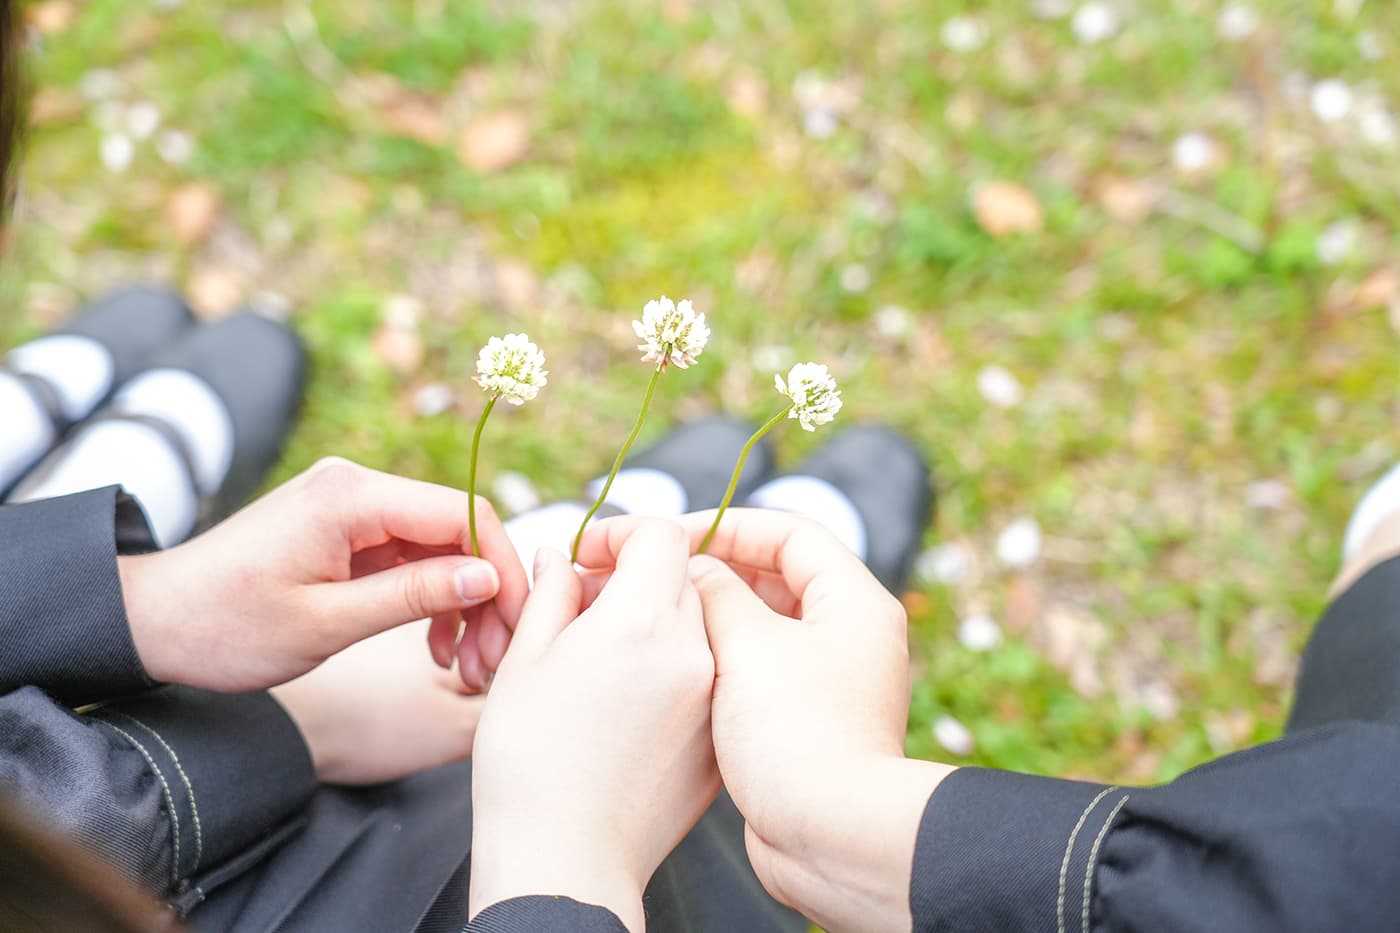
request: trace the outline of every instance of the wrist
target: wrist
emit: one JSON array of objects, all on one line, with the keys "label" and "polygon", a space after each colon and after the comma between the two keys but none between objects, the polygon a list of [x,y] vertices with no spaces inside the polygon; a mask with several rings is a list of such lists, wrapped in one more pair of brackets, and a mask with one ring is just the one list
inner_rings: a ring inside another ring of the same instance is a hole
[{"label": "wrist", "polygon": [[601,839],[570,840],[556,829],[535,833],[524,827],[504,828],[498,831],[478,820],[473,828],[472,861],[468,907],[469,919],[492,905],[514,898],[539,895],[568,897],[579,902],[605,908],[618,917],[631,933],[644,933],[646,925],[641,898],[647,879],[639,879],[626,868],[624,859],[600,848]]},{"label": "wrist", "polygon": [[827,771],[812,792],[816,806],[803,805],[807,814],[801,826],[786,827],[764,840],[769,856],[759,878],[782,900],[827,929],[908,929],[910,922],[909,890],[918,827],[927,802],[941,781],[956,768],[936,763],[895,757],[884,757],[855,762],[846,767]]},{"label": "wrist", "polygon": [[175,594],[160,582],[169,577],[165,567],[170,551],[143,555],[117,557],[117,565],[125,611],[132,640],[142,667],[152,679],[166,683],[183,683],[183,673],[189,669],[182,659],[179,628],[168,621],[180,613],[172,611],[170,603]]}]

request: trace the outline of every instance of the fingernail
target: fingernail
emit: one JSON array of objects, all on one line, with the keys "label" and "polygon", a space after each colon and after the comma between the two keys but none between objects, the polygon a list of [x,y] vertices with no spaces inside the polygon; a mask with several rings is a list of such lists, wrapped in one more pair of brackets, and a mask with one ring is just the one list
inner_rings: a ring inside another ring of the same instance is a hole
[{"label": "fingernail", "polygon": [[559,560],[563,556],[552,548],[543,547],[538,550],[535,558],[532,576],[537,579]]},{"label": "fingernail", "polygon": [[454,577],[459,596],[467,605],[474,605],[492,598],[498,589],[497,577],[494,568],[486,561],[476,560],[464,564],[455,571]]},{"label": "fingernail", "polygon": [[688,565],[689,578],[693,581],[697,581],[703,577],[719,569],[723,566],[722,562],[715,558],[705,555],[695,555],[690,558]]}]

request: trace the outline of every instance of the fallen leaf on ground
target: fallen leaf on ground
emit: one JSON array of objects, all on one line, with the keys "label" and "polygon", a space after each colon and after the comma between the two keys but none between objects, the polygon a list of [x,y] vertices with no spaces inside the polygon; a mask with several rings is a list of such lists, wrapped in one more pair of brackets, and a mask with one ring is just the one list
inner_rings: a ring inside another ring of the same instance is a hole
[{"label": "fallen leaf on ground", "polygon": [[29,25],[42,35],[51,35],[65,30],[74,22],[77,12],[75,5],[67,0],[49,0],[33,4],[25,9],[24,16]]},{"label": "fallen leaf on ground", "polygon": [[1107,176],[1098,180],[1095,186],[1095,194],[1099,202],[1114,219],[1125,222],[1134,223],[1143,220],[1152,211],[1154,200],[1153,193],[1149,186],[1137,180],[1120,176]]},{"label": "fallen leaf on ground", "polygon": [[190,276],[186,288],[191,307],[203,320],[215,319],[225,316],[241,303],[244,295],[243,283],[233,269],[220,265],[206,265],[195,269]]},{"label": "fallen leaf on ground", "polygon": [[411,139],[429,146],[441,145],[448,139],[449,129],[440,104],[420,95],[400,94],[390,98],[378,110],[379,121],[384,130],[390,134]]},{"label": "fallen leaf on ground", "polygon": [[423,361],[424,351],[423,341],[414,330],[387,325],[382,327],[373,335],[372,346],[375,356],[396,373],[402,376],[410,375],[417,371]]},{"label": "fallen leaf on ground", "polygon": [[1022,233],[1035,233],[1042,229],[1044,221],[1043,211],[1039,202],[1031,192],[1022,186],[1012,182],[996,181],[982,186],[975,191],[973,199],[974,214],[980,226],[989,234],[995,237],[1004,237]]},{"label": "fallen leaf on ground", "polygon": [[1370,310],[1389,307],[1400,295],[1400,272],[1393,268],[1385,267],[1375,271],[1358,285],[1353,295],[1352,304],[1356,310]]},{"label": "fallen leaf on ground", "polygon": [[28,119],[31,126],[42,126],[69,121],[81,114],[84,104],[79,96],[58,88],[48,87],[39,90],[31,100],[28,109]]},{"label": "fallen leaf on ground", "polygon": [[488,173],[501,170],[521,161],[528,154],[530,140],[528,124],[524,116],[516,111],[502,111],[475,118],[463,129],[459,141],[459,155],[464,164],[478,173]]},{"label": "fallen leaf on ground", "polygon": [[216,187],[208,182],[191,181],[178,186],[171,194],[165,206],[165,216],[176,238],[182,245],[189,246],[203,241],[213,229],[222,210],[222,200]]}]

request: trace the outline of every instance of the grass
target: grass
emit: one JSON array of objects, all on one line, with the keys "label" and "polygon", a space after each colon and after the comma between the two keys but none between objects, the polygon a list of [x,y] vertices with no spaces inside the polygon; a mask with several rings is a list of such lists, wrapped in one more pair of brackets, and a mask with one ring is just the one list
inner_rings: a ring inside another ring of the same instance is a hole
[{"label": "grass", "polygon": [[[211,314],[239,297],[285,302],[315,353],[315,377],[304,420],[279,477],[328,454],[462,486],[478,398],[468,381],[476,349],[489,335],[524,328],[550,353],[552,383],[539,403],[497,416],[482,474],[523,471],[549,496],[571,496],[605,465],[628,426],[648,372],[634,360],[628,322],[655,293],[691,297],[712,316],[716,338],[700,367],[662,385],[644,442],[681,418],[718,408],[758,420],[772,410],[771,370],[808,357],[829,362],[844,385],[849,420],[878,419],[909,432],[937,468],[941,509],[927,543],[957,543],[972,568],[959,583],[923,580],[907,595],[917,676],[907,744],[914,755],[1124,782],[1166,779],[1211,756],[1278,735],[1287,708],[1292,661],[1323,604],[1347,512],[1368,481],[1396,457],[1396,334],[1383,311],[1349,301],[1363,279],[1397,260],[1397,150],[1358,140],[1355,119],[1324,125],[1308,111],[1308,83],[1330,77],[1400,104],[1400,7],[1368,3],[1350,20],[1328,0],[1258,2],[1259,32],[1241,43],[1219,38],[1215,3],[1136,2],[1111,41],[1081,45],[1068,20],[1035,20],[1024,3],[664,2],[482,3],[358,0],[134,8],[120,0],[89,0],[71,24],[41,37],[31,63],[47,109],[33,129],[14,241],[2,284],[11,338],[35,331],[84,297],[134,277],[182,283]],[[83,98],[94,68],[115,71],[118,103],[149,101],[196,145],[191,160],[172,166],[143,140],[129,169],[109,173],[97,156],[113,107]],[[528,152],[501,170],[472,172],[456,152],[460,128],[487,111],[515,114],[530,128]],[[988,235],[970,205],[977,186],[1000,178],[1022,185],[1043,209],[1043,230],[1005,238]],[[191,180],[213,186],[221,209],[212,230],[179,236],[166,217],[173,192]],[[375,341],[389,304],[411,296],[422,357],[391,368]],[[1019,517],[1034,517],[1047,537],[1040,560],[1022,572],[995,560],[997,532]],[[1195,130],[1215,140],[1219,159],[1200,174],[1173,169],[1172,140]],[[942,40],[943,23],[965,6],[987,30],[983,48],[956,54]],[[1006,636],[986,653],[959,644],[958,619],[990,612]],[[996,407],[977,388],[988,366],[1005,367],[1025,390],[1019,405]],[[414,415],[414,392],[439,381],[457,391],[457,408],[435,418]],[[950,756],[931,730],[946,715],[966,724],[976,743],[969,756]],[[1354,248],[1328,265],[1317,242],[1339,220],[1355,227]],[[439,122],[408,134],[385,114],[414,99]],[[829,137],[803,132],[813,101],[836,116]],[[779,438],[788,463],[815,441],[790,431]],[[1261,481],[1277,484],[1267,508],[1248,504]]]}]

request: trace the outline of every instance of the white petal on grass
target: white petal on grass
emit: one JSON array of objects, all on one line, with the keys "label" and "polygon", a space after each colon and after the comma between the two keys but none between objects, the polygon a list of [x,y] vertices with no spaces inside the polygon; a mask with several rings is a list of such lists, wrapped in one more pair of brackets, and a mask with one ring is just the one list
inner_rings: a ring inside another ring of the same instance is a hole
[{"label": "white petal on grass", "polygon": [[1263,511],[1277,511],[1286,506],[1291,496],[1291,491],[1288,485],[1276,480],[1262,480],[1247,485],[1245,492],[1245,502],[1251,508]]},{"label": "white petal on grass", "polygon": [[871,283],[871,274],[865,265],[858,263],[852,263],[843,267],[840,273],[840,281],[842,289],[849,293],[862,293],[868,289]]},{"label": "white petal on grass", "polygon": [[970,562],[966,549],[961,544],[949,542],[926,549],[917,558],[914,567],[915,578],[925,584],[957,585],[966,579]]},{"label": "white petal on grass", "polygon": [[1352,255],[1359,239],[1359,232],[1355,223],[1349,220],[1340,220],[1332,223],[1317,237],[1316,250],[1319,261],[1328,266],[1338,265]]},{"label": "white petal on grass", "polygon": [[82,97],[91,102],[109,98],[116,94],[119,88],[120,81],[116,73],[110,69],[96,68],[88,71],[82,76],[79,82],[79,91]]},{"label": "white petal on grass", "polygon": [[422,387],[416,391],[413,397],[413,405],[415,413],[420,417],[433,417],[443,414],[451,408],[454,402],[454,395],[452,389],[444,383],[432,383]]},{"label": "white petal on grass", "polygon": [[1207,135],[1201,132],[1195,131],[1181,135],[1172,144],[1172,162],[1179,171],[1189,174],[1199,172],[1206,168],[1215,160],[1217,151],[1215,142]]},{"label": "white petal on grass", "polygon": [[980,20],[970,16],[955,16],[946,21],[943,25],[940,33],[943,44],[951,51],[959,53],[974,51],[982,47],[987,40],[987,28]]},{"label": "white petal on grass", "polygon": [[751,356],[754,368],[760,371],[769,372],[786,369],[791,366],[795,357],[795,353],[792,347],[784,345],[762,345],[753,350]]},{"label": "white petal on grass", "polygon": [[479,353],[475,380],[487,394],[517,406],[534,399],[547,383],[544,355],[526,334],[508,334],[504,337],[493,337]]},{"label": "white petal on grass", "polygon": [[1101,2],[1090,2],[1082,5],[1076,10],[1071,23],[1071,28],[1079,42],[1086,45],[1097,44],[1112,38],[1120,29],[1118,14],[1109,4]]},{"label": "white petal on grass", "polygon": [[1358,118],[1359,129],[1363,140],[1373,146],[1380,148],[1392,148],[1400,136],[1395,116],[1381,102],[1371,102],[1360,111]]},{"label": "white petal on grass", "polygon": [[676,304],[664,295],[647,303],[643,311],[642,319],[633,322],[633,330],[641,342],[637,348],[643,352],[643,362],[654,362],[661,368],[674,364],[678,369],[685,369],[696,362],[707,344],[710,334],[704,313],[696,313],[690,300],[684,299]]},{"label": "white petal on grass", "polygon": [[161,111],[154,103],[147,101],[142,101],[131,105],[126,114],[126,129],[134,139],[141,140],[149,139],[159,127],[161,122]]},{"label": "white petal on grass", "polygon": [[947,751],[955,755],[962,756],[970,755],[975,749],[974,739],[970,731],[959,721],[951,716],[944,715],[936,718],[932,729],[935,740]]},{"label": "white petal on grass", "polygon": [[1000,628],[990,616],[984,613],[977,613],[967,617],[960,622],[958,632],[959,642],[967,649],[978,652],[984,652],[996,647],[1002,641],[1002,633]]},{"label": "white petal on grass", "polygon": [[877,311],[874,317],[874,324],[876,332],[887,339],[899,339],[909,334],[913,327],[913,316],[907,309],[901,306],[891,304],[883,306]]},{"label": "white petal on grass", "polygon": [[811,362],[797,364],[790,369],[786,382],[781,375],[775,375],[775,386],[779,392],[787,397],[791,404],[790,419],[798,420],[803,430],[809,432],[834,420],[843,405],[840,391],[834,378],[825,365]]},{"label": "white petal on grass", "polygon": [[1007,567],[1017,569],[1029,567],[1038,559],[1042,545],[1042,536],[1040,528],[1034,519],[1024,518],[1015,521],[1005,528],[998,537],[996,548],[998,559]]},{"label": "white petal on grass", "polygon": [[808,137],[819,140],[829,138],[834,135],[839,126],[838,117],[831,111],[824,108],[812,108],[803,111],[803,129]]},{"label": "white petal on grass", "polygon": [[1024,391],[1020,383],[1010,371],[1000,365],[989,365],[980,370],[977,377],[978,390],[986,401],[1000,408],[1012,408],[1020,404],[1024,397]]},{"label": "white petal on grass", "polygon": [[100,145],[100,157],[104,166],[112,173],[123,173],[130,167],[134,157],[134,142],[124,134],[112,134],[103,138]]},{"label": "white petal on grass", "polygon": [[1354,101],[1354,94],[1349,85],[1340,79],[1328,78],[1317,82],[1312,86],[1309,97],[1311,109],[1317,118],[1325,122],[1337,122],[1346,118],[1351,112]]},{"label": "white petal on grass", "polygon": [[1217,21],[1217,29],[1220,36],[1228,41],[1237,42],[1245,40],[1254,34],[1258,26],[1258,15],[1251,7],[1238,3],[1231,3],[1222,10]]},{"label": "white petal on grass", "polygon": [[186,164],[192,156],[194,151],[194,142],[191,136],[183,131],[175,130],[166,130],[159,135],[156,142],[157,153],[166,163],[177,167]]},{"label": "white petal on grass", "polygon": [[1038,18],[1048,20],[1055,20],[1062,19],[1068,15],[1072,8],[1071,0],[1031,0],[1031,12]]},{"label": "white petal on grass", "polygon": [[503,471],[497,475],[492,486],[493,498],[507,512],[514,515],[520,515],[538,508],[542,501],[539,493],[532,481],[523,474],[513,471]]}]

